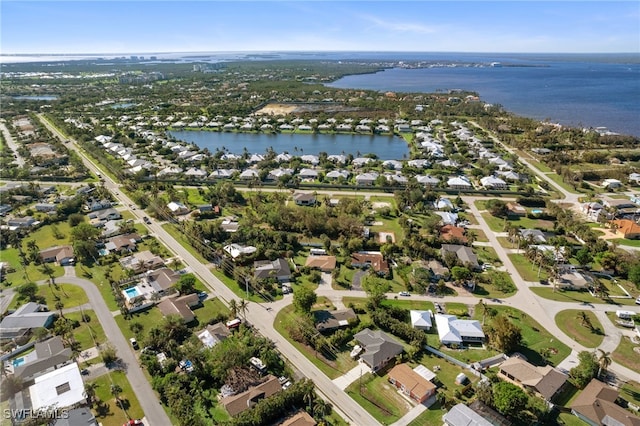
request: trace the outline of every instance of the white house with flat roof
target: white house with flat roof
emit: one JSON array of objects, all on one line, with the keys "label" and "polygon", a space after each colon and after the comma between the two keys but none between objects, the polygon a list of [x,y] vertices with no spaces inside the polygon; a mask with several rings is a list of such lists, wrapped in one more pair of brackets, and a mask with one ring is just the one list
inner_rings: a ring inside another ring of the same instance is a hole
[{"label": "white house with flat roof", "polygon": [[84,401],[84,385],[77,362],[68,365],[52,371],[35,378],[33,385],[28,388],[33,410],[45,409],[49,407],[55,406],[59,408],[67,407]]}]

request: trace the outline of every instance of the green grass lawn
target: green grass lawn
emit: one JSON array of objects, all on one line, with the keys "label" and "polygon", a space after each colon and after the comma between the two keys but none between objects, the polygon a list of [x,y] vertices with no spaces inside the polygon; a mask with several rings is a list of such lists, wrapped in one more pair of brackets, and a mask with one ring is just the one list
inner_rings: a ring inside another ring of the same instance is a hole
[{"label": "green grass lawn", "polygon": [[436,401],[434,404],[422,413],[407,426],[414,426],[437,425],[442,424],[442,417],[447,411]]},{"label": "green grass lawn", "polygon": [[39,287],[38,294],[45,297],[46,303],[50,310],[54,310],[57,299],[64,304],[64,308],[69,308],[78,306],[89,302],[88,298],[84,290],[78,286],[70,284],[60,284],[58,285],[43,285]]},{"label": "green grass lawn", "polygon": [[[150,329],[159,324],[164,317],[160,310],[152,306],[151,308],[131,314],[131,318],[129,320],[125,319],[121,314],[114,317],[119,327],[123,334],[127,339],[133,337],[140,338],[148,333]],[[130,329],[130,324],[137,323],[142,324],[142,330],[139,335],[135,335]]]},{"label": "green grass lawn", "polygon": [[[491,309],[495,309],[498,314],[506,315],[513,324],[520,328],[523,336],[522,343],[523,346],[518,351],[524,354],[531,363],[538,365],[544,365],[544,360],[540,352],[549,348],[552,352],[548,359],[551,365],[556,365],[570,354],[570,348],[557,339],[536,321],[528,315],[521,311],[511,307],[491,305]],[[473,315],[474,319],[482,320],[482,309],[477,305]],[[487,317],[486,321],[490,321]]]},{"label": "green grass lawn", "polygon": [[[106,415],[101,416],[96,415],[96,419],[104,426],[120,426],[131,418],[142,418],[144,414],[132,389],[123,371],[111,371],[109,375],[102,376],[94,381],[98,386],[96,390],[96,396],[102,401],[108,404],[109,409]],[[110,390],[112,383],[117,384],[122,388],[121,399],[126,412],[118,405]],[[94,414],[97,414],[95,410]]]},{"label": "green grass lawn", "polygon": [[[78,321],[81,325],[73,331],[73,336],[80,345],[81,351],[94,347],[96,344],[103,344],[108,341],[102,327],[95,314],[92,310],[83,311],[88,322],[83,321],[82,312],[77,312],[65,314],[65,317],[69,319]],[[78,361],[82,361],[81,356]]]},{"label": "green grass lawn", "polygon": [[478,246],[473,248],[474,253],[477,255],[479,264],[488,263],[497,266],[501,265],[502,263],[494,248],[482,246]]},{"label": "green grass lawn", "polygon": [[[549,278],[549,274],[544,268],[540,268],[536,265],[534,265],[527,259],[525,255],[512,253],[507,255],[508,256],[517,270],[523,280],[528,281],[534,281],[545,280]],[[538,276],[538,270],[540,270],[540,274]]]},{"label": "green grass lawn", "polygon": [[640,406],[640,382],[636,381],[629,381],[620,388],[620,392],[619,397]]},{"label": "green grass lawn", "polygon": [[[555,318],[555,322],[562,331],[582,345],[589,348],[593,348],[597,347],[602,343],[604,336],[602,324],[598,320],[594,313],[590,311],[586,311],[570,309],[564,310],[558,313]],[[582,312],[585,312],[593,328],[582,325],[577,315]]]},{"label": "green grass lawn", "polygon": [[[435,313],[435,308],[433,303],[429,301],[412,300],[408,298],[387,299],[382,302],[382,306],[391,306],[409,310],[430,310]],[[357,308],[364,309],[366,304],[367,298],[349,297],[343,297],[343,303],[347,306],[352,305]]]},{"label": "green grass lawn", "polygon": [[397,218],[382,217],[381,215],[376,215],[376,221],[384,223],[381,225],[370,226],[371,231],[376,233],[383,232],[393,233],[395,236],[395,240],[396,244],[400,244],[404,237],[404,231],[398,222]]},{"label": "green grass lawn", "polygon": [[[214,269],[210,271],[227,286],[231,290],[236,294],[239,298],[255,302],[263,302],[263,299],[259,295],[249,292],[249,297],[247,297],[247,293],[245,288],[232,278],[228,277],[218,269]],[[275,300],[282,298],[282,296],[278,296]]]},{"label": "green grass lawn", "polygon": [[455,315],[459,317],[468,315],[468,306],[462,303],[452,302],[446,302],[445,307],[447,314],[451,315]]},{"label": "green grass lawn", "polygon": [[349,288],[353,281],[353,276],[356,270],[352,268],[349,268],[343,264],[340,267],[340,273],[337,278],[333,279],[332,284],[332,289],[343,290],[346,288]]},{"label": "green grass lawn", "polygon": [[469,232],[473,232],[476,236],[475,241],[482,242],[489,242],[489,240],[485,233],[482,230],[478,229],[470,229],[466,232],[468,236]]},{"label": "green grass lawn", "polygon": [[[40,250],[42,250],[51,247],[70,244],[71,228],[67,222],[58,222],[53,225],[49,225],[43,226],[32,232],[28,236],[22,240],[22,246],[24,251],[27,252],[27,243],[31,240],[35,240]],[[53,227],[54,225],[57,229],[59,234],[63,238],[58,239],[54,236]]]},{"label": "green grass lawn", "polygon": [[112,311],[120,310],[116,302],[107,276],[110,273],[113,280],[118,281],[126,276],[121,266],[117,261],[109,266],[94,265],[90,268],[78,263],[75,267],[77,277],[83,278],[89,280],[94,283],[100,292],[109,310]]},{"label": "green grass lawn", "polygon": [[350,347],[340,348],[345,350],[340,351],[334,360],[326,360],[317,356],[313,349],[291,339],[287,330],[287,324],[297,321],[297,316],[292,305],[289,305],[281,310],[277,315],[274,321],[273,328],[284,337],[304,355],[329,378],[334,379],[344,374],[357,365],[357,361],[352,360],[349,355],[350,351]]},{"label": "green grass lawn", "polygon": [[[15,271],[6,275],[4,283],[11,286],[16,287],[29,282],[35,282],[48,279],[49,275],[45,273],[42,265],[36,265],[32,263],[28,264],[25,269],[21,264],[18,249],[5,249],[0,251],[0,261],[4,262],[8,262]],[[60,277],[64,275],[64,268],[51,263],[47,264],[52,271],[52,276],[56,278]]]},{"label": "green grass lawn", "polygon": [[350,385],[345,391],[350,396],[364,408],[383,425],[387,425],[396,421],[406,413],[413,406],[409,402],[399,395],[394,386],[388,383],[388,375],[379,376],[368,373],[361,378]]},{"label": "green grass lawn", "polygon": [[213,298],[211,299],[206,299],[202,304],[202,306],[196,307],[193,308],[193,311],[196,316],[199,326],[203,327],[211,321],[221,315],[227,317],[229,317],[230,312],[226,305],[218,298]]},{"label": "green grass lawn", "polygon": [[494,216],[488,213],[480,213],[492,231],[497,232],[504,232],[505,228],[505,224],[509,223],[514,226],[528,229],[533,228],[544,230],[553,230],[553,222],[551,221],[539,219],[532,219],[525,217],[521,217],[509,216],[507,219]]},{"label": "green grass lawn", "polygon": [[611,358],[616,362],[640,374],[640,353],[634,351],[634,348],[640,347],[639,345],[634,345],[627,336],[623,336],[619,345],[613,353],[612,352]]},{"label": "green grass lawn", "polygon": [[620,238],[609,240],[617,244],[622,245],[634,247],[640,247],[640,240],[633,240],[621,238]]},{"label": "green grass lawn", "polygon": [[570,290],[564,290],[559,288],[554,292],[553,288],[543,287],[531,287],[531,290],[539,296],[547,299],[565,302],[584,303],[601,304],[605,303],[613,306],[628,305],[634,305],[634,299],[602,299],[592,296],[588,291]]}]

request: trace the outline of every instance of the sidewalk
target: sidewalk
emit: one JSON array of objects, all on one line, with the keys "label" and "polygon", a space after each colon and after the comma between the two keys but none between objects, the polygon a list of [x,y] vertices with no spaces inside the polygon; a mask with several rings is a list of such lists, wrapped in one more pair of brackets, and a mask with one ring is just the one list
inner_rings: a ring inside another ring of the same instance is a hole
[{"label": "sidewalk", "polygon": [[342,376],[332,380],[334,384],[342,390],[346,389],[350,384],[357,380],[362,376],[372,371],[365,363],[359,362],[358,365]]}]

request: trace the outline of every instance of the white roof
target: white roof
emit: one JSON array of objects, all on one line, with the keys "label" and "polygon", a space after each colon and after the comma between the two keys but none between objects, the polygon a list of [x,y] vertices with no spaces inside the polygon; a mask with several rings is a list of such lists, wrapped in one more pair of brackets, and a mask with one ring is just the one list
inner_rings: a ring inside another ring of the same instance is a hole
[{"label": "white roof", "polygon": [[432,327],[432,313],[430,310],[424,311],[415,310],[411,310],[410,313],[411,319],[411,323],[413,327]]},{"label": "white roof", "polygon": [[436,374],[434,373],[426,367],[422,365],[419,365],[412,370],[422,377],[429,381],[430,381],[436,377]]},{"label": "white roof", "polygon": [[35,378],[35,383],[29,387],[29,392],[31,399],[33,409],[37,410],[53,406],[61,408],[73,405],[84,400],[84,384],[77,363],[72,363]]},{"label": "white roof", "polygon": [[435,317],[436,325],[440,341],[444,344],[462,343],[462,337],[479,337],[483,338],[485,336],[479,321],[475,320],[459,320],[453,315],[436,314]]},{"label": "white roof", "polygon": [[250,246],[244,246],[237,244],[233,243],[235,244],[231,244],[224,247],[224,250],[228,253],[234,258],[238,257],[242,254],[249,254],[253,253],[257,250],[256,247]]}]

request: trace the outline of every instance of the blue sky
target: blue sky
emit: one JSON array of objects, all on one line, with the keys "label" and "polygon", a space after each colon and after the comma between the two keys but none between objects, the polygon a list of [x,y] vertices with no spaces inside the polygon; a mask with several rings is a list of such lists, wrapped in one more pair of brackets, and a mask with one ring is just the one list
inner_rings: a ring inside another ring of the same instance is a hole
[{"label": "blue sky", "polygon": [[193,2],[155,1],[70,1],[21,1],[1,0],[0,5],[0,50],[3,54],[26,53],[119,53],[308,50],[343,51],[560,52],[640,52],[640,1],[495,1],[347,1],[333,2],[325,1],[295,2],[273,1],[197,1]]}]

